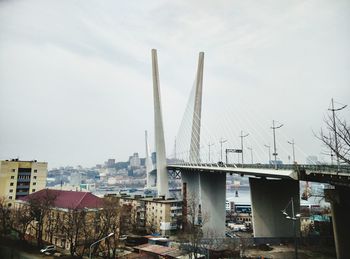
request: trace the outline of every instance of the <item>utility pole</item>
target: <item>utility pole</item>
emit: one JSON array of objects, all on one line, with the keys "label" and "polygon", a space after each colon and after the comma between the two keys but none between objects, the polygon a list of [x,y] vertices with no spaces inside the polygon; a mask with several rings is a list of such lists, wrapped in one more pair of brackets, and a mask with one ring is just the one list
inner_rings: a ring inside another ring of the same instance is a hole
[{"label": "utility pole", "polygon": [[274,152],[273,154],[275,158],[275,168],[277,171],[277,154],[278,156],[276,149],[276,143],[275,134],[275,130],[282,127],[284,125],[282,124],[278,125],[280,126],[275,126],[275,122],[273,119],[273,126],[270,128],[273,130],[273,134],[274,148]]},{"label": "utility pole", "polygon": [[268,148],[269,161],[269,165],[271,161],[271,154],[270,150],[271,146],[265,144],[264,146]]},{"label": "utility pole", "polygon": [[253,151],[252,147],[247,147],[248,150],[250,150],[251,156],[251,164],[254,164],[253,159]]},{"label": "utility pole", "polygon": [[243,131],[241,131],[241,133],[239,137],[241,138],[241,151],[242,149],[241,157],[242,167],[243,167],[244,162],[244,158],[243,143],[243,138],[249,136],[249,133],[248,133],[244,135],[243,136]]},{"label": "utility pole", "polygon": [[[333,158],[334,154],[333,156],[333,151],[330,147],[331,164],[333,167]],[[330,131],[329,133],[329,137],[330,145],[332,143],[332,139]]]},{"label": "utility pole", "polygon": [[293,157],[293,164],[297,163],[296,162],[295,157],[295,148],[294,147],[295,143],[293,138],[291,142],[289,141],[287,141],[288,143],[292,145],[292,150],[293,152],[292,151]]},{"label": "utility pole", "polygon": [[215,145],[213,144],[215,143],[210,143],[209,141],[208,146],[208,150],[209,148],[208,153],[208,161],[210,164],[211,160],[211,146]]},{"label": "utility pole", "polygon": [[297,232],[296,229],[296,222],[295,222],[297,218],[295,214],[295,210],[294,205],[293,197],[291,197],[292,214],[293,228],[294,240],[295,244],[294,242],[295,252],[295,259],[298,259],[298,244],[296,232]]},{"label": "utility pole", "polygon": [[228,140],[224,140],[222,137],[219,142],[220,142],[221,150],[221,163],[223,160],[223,155],[222,151],[223,143],[226,143],[227,141]]},{"label": "utility pole", "polygon": [[339,111],[347,107],[347,105],[344,105],[343,107],[335,109],[334,106],[334,101],[332,97],[331,102],[332,108],[327,110],[329,110],[332,111],[333,123],[334,138],[335,142],[335,153],[337,161],[338,171],[339,171],[340,162],[339,159],[339,154],[338,145],[337,134],[335,118],[336,117],[335,112],[338,111]]}]

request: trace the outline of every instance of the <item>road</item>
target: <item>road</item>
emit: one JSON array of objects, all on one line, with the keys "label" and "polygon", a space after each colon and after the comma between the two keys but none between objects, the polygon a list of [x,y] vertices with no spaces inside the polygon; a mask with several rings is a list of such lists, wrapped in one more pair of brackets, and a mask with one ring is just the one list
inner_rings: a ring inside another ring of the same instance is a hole
[{"label": "road", "polygon": [[0,258],[7,259],[40,259],[44,258],[49,259],[53,259],[53,257],[51,256],[45,256],[38,253],[39,254],[31,254],[20,250],[20,248],[16,247],[18,248],[9,247],[1,245],[0,248]]}]

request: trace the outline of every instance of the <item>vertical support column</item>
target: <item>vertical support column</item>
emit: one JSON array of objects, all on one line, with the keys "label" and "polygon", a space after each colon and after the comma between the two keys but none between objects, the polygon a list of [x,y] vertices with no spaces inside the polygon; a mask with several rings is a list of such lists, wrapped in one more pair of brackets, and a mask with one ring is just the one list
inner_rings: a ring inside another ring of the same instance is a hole
[{"label": "vertical support column", "polygon": [[334,236],[337,258],[340,259],[350,258],[350,251],[349,247],[350,233],[349,234],[350,226],[350,222],[348,217],[348,213],[350,210],[350,188],[343,186],[336,186],[336,188],[334,189],[325,190],[326,200],[331,203],[332,217],[333,228]]},{"label": "vertical support column", "polygon": [[[280,210],[286,209],[285,208],[293,196],[296,215],[300,211],[299,182],[292,180],[272,180],[249,178],[252,206],[252,220],[254,237],[294,237],[293,224],[292,220],[287,220]],[[300,236],[300,222],[298,219],[296,222],[297,236]],[[291,204],[287,209],[291,216]]]},{"label": "vertical support column", "polygon": [[204,52],[200,52],[199,55],[198,65],[196,77],[196,82],[195,87],[196,85],[194,104],[192,123],[191,139],[190,148],[190,162],[193,163],[199,163],[200,161],[200,137],[201,117],[202,95],[203,74],[204,62]]},{"label": "vertical support column", "polygon": [[154,107],[154,111],[155,133],[155,141],[157,161],[156,160],[157,176],[157,184],[158,196],[161,195],[169,196],[168,179],[166,164],[166,159],[165,146],[164,135],[162,114],[161,107],[161,102],[159,80],[159,76],[157,56],[157,50],[152,48],[152,71],[153,85]]},{"label": "vertical support column", "polygon": [[201,172],[200,178],[201,206],[202,210],[203,230],[204,235],[221,237],[225,236],[226,209],[225,207],[226,195],[226,173],[207,173]]}]

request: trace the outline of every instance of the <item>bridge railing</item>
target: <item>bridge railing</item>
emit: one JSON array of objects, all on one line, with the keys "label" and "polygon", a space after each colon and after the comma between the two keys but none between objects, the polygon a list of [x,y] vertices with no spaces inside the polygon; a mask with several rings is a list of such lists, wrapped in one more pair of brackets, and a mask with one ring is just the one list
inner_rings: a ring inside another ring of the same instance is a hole
[{"label": "bridge railing", "polygon": [[272,169],[276,168],[278,170],[292,170],[300,172],[301,171],[309,171],[318,172],[323,173],[321,172],[335,173],[339,172],[349,174],[350,176],[350,165],[340,165],[339,167],[336,165],[326,165],[322,164],[318,165],[300,164],[279,164],[276,166],[272,164],[259,164],[261,163],[253,164],[227,164],[222,162],[214,163],[193,163],[182,161],[177,161],[170,164],[173,164],[193,167],[197,166],[206,167],[224,167],[245,168],[268,169]]}]

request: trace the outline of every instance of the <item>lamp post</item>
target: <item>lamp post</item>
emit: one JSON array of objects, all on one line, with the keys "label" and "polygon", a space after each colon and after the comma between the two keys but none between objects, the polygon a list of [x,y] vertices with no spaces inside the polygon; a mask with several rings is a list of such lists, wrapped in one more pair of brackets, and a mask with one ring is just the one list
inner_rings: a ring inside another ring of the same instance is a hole
[{"label": "lamp post", "polygon": [[[292,220],[293,224],[293,233],[294,237],[295,255],[295,259],[298,259],[298,248],[296,232],[296,219],[297,221],[300,217],[300,213],[296,214],[295,215],[295,211],[293,197],[291,197],[291,199],[288,203],[286,207],[281,211],[284,216],[285,214],[286,218],[287,219]],[[286,210],[290,204],[291,205],[292,215],[292,216],[289,215],[286,211]]]},{"label": "lamp post", "polygon": [[250,150],[251,156],[251,164],[254,164],[253,159],[253,151],[252,147],[247,147],[248,150]]},{"label": "lamp post", "polygon": [[275,126],[275,122],[273,119],[273,126],[270,128],[273,130],[273,134],[274,148],[274,152],[273,154],[275,158],[275,169],[277,169],[277,154],[278,156],[276,149],[275,131],[277,129],[282,127],[284,125],[282,124],[278,125],[280,126]]},{"label": "lamp post", "polygon": [[209,148],[208,153],[208,162],[211,163],[211,146],[215,145],[213,144],[215,143],[210,143],[209,141],[208,146],[208,150]]},{"label": "lamp post", "polygon": [[220,142],[221,150],[221,163],[223,160],[223,155],[222,151],[223,143],[226,143],[227,141],[228,140],[224,140],[222,137],[219,142]]},{"label": "lamp post", "polygon": [[337,161],[337,170],[339,171],[340,164],[339,155],[338,145],[337,132],[336,121],[336,117],[335,112],[338,111],[339,111],[347,107],[347,105],[345,105],[340,108],[334,108],[334,101],[332,97],[331,102],[332,108],[328,109],[328,110],[332,112],[333,126],[334,135],[335,147],[335,153]]},{"label": "lamp post", "polygon": [[264,146],[268,148],[269,161],[269,165],[271,162],[271,154],[270,150],[271,146],[265,144]]},{"label": "lamp post", "polygon": [[106,239],[114,235],[114,233],[109,233],[108,235],[98,240],[90,245],[89,252],[89,259],[93,258],[91,256],[92,250],[91,250],[93,246],[102,241],[105,239]]},{"label": "lamp post", "polygon": [[244,161],[244,156],[243,151],[244,153],[243,148],[243,138],[249,136],[249,133],[245,134],[246,135],[243,135],[243,131],[241,131],[241,133],[239,137],[241,138],[241,148],[242,152],[241,154],[242,158],[241,156],[242,163],[242,167],[243,167]]},{"label": "lamp post", "polygon": [[294,147],[295,143],[293,138],[291,142],[289,141],[287,141],[288,143],[292,145],[293,163],[294,165],[296,163],[295,156],[295,148]]}]

